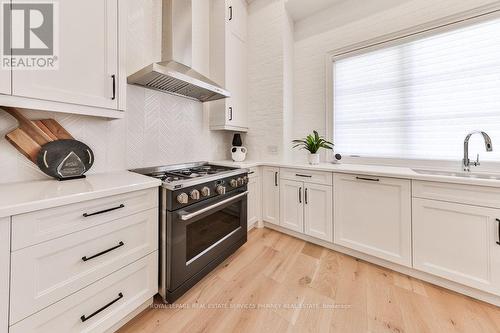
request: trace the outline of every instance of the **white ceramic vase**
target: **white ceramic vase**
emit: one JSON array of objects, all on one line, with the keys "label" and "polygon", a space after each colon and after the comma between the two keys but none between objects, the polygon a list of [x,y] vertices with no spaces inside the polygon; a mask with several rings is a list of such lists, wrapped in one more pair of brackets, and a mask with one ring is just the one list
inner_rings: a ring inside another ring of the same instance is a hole
[{"label": "white ceramic vase", "polygon": [[320,160],[320,154],[316,153],[316,154],[309,153],[308,160],[309,160],[309,164],[314,165],[318,165]]}]

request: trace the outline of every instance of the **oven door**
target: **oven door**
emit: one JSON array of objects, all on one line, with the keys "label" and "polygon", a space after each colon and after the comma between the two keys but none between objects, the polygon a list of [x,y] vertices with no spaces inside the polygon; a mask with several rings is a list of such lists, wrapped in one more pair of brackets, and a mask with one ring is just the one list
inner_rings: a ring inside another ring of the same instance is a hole
[{"label": "oven door", "polygon": [[241,191],[233,191],[223,198],[217,197],[194,205],[185,210],[171,212],[171,221],[169,236],[167,236],[167,285],[169,290],[173,291],[202,270],[209,264],[222,256],[238,242],[247,237],[247,192],[245,188]]}]

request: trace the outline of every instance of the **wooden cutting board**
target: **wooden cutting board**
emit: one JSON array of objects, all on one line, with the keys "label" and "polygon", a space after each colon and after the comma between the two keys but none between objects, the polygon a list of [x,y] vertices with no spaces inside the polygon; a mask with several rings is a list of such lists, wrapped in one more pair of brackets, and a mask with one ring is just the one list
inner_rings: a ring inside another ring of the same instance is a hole
[{"label": "wooden cutting board", "polygon": [[6,134],[6,139],[20,152],[34,163],[37,164],[37,157],[40,150],[43,145],[49,142],[64,139],[74,139],[57,121],[50,119],[36,120],[32,121],[24,117],[17,109],[9,107],[0,107],[5,111],[17,119],[20,127]]}]

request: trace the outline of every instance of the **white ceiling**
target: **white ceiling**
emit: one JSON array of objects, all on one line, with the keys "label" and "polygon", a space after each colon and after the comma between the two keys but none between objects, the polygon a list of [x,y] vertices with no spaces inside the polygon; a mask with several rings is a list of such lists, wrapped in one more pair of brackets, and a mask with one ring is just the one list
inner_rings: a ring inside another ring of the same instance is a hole
[{"label": "white ceiling", "polygon": [[345,0],[286,0],[285,4],[288,11],[290,15],[294,21],[298,21],[303,19],[315,13],[325,9],[331,6]]}]

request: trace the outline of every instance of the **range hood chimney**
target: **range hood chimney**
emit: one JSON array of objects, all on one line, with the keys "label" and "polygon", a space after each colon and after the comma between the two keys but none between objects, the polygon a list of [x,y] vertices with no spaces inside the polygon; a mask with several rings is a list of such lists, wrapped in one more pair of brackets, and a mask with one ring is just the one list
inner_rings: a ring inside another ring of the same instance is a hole
[{"label": "range hood chimney", "polygon": [[160,91],[185,97],[203,102],[216,100],[230,97],[230,93],[212,81],[191,68],[192,64],[192,0],[162,0],[162,57],[161,62],[151,64],[128,77],[128,83],[151,89]]}]

